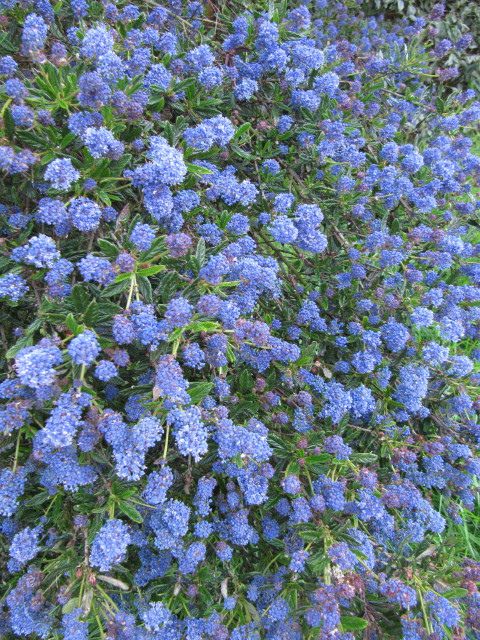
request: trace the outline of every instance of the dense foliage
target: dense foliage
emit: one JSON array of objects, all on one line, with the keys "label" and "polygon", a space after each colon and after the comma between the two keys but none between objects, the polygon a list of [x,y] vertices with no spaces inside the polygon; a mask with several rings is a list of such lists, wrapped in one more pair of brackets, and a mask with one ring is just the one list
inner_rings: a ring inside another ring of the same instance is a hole
[{"label": "dense foliage", "polygon": [[478,91],[480,90],[480,3],[476,0],[450,0],[443,7],[441,16],[435,15],[437,8],[435,0],[368,0],[365,7],[367,11],[377,16],[383,12],[387,20],[397,20],[406,16],[411,19],[434,12],[433,22],[429,26],[429,36],[434,41],[449,40],[454,43],[464,35],[472,40],[466,50],[460,52],[453,46],[444,54],[449,65],[457,65],[459,70],[459,76],[454,83],[462,82]]},{"label": "dense foliage", "polygon": [[0,334],[4,349],[1,395],[0,545],[1,581],[0,636],[8,638],[143,640],[351,640],[355,638],[427,640],[480,638],[480,568],[477,502],[480,432],[477,420],[480,317],[478,189],[480,166],[470,136],[480,122],[480,105],[473,92],[451,89],[456,70],[443,64],[448,50],[464,51],[471,40],[431,43],[430,21],[441,20],[443,7],[436,5],[432,16],[393,24],[365,15],[355,2],[204,3],[129,4],[83,0],[2,0],[0,51],[1,168]]}]

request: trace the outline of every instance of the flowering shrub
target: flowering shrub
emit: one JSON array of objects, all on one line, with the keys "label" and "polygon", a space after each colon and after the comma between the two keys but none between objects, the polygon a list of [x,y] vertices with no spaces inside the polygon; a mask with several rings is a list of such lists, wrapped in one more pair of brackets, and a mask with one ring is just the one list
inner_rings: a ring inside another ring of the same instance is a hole
[{"label": "flowering shrub", "polygon": [[373,12],[377,17],[380,12],[385,14],[388,19],[397,19],[402,18],[407,14],[410,19],[423,15],[429,15],[430,23],[428,27],[429,35],[437,42],[449,40],[452,45],[463,38],[470,40],[470,45],[464,50],[459,51],[457,46],[449,46],[445,48],[446,41],[440,45],[443,49],[444,63],[457,66],[460,73],[459,78],[456,82],[463,81],[478,91],[480,86],[480,4],[474,0],[452,0],[447,3],[436,3],[432,0],[368,0],[367,12]]},{"label": "flowering shrub", "polygon": [[222,4],[191,2],[127,4],[4,0],[0,62],[3,135],[0,148],[2,241],[0,262],[1,336],[4,347],[1,420],[0,514],[2,581],[0,625],[2,637],[133,640],[211,640],[401,638],[405,640],[480,637],[478,538],[471,533],[480,466],[476,360],[480,317],[478,202],[475,195],[480,169],[469,134],[478,127],[480,108],[473,91],[455,92],[444,83],[456,74],[442,64],[439,46],[430,47],[424,19],[392,25],[364,16],[358,4],[333,2]]}]

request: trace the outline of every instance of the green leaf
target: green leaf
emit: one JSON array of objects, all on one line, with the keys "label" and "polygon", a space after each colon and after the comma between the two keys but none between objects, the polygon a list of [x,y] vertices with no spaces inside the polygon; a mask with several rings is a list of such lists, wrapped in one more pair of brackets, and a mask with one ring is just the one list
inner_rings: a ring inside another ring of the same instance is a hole
[{"label": "green leaf", "polygon": [[231,288],[235,287],[239,285],[241,281],[224,281],[226,282],[222,282],[217,285],[215,285],[214,289]]},{"label": "green leaf", "polygon": [[353,453],[350,457],[350,459],[354,462],[356,462],[362,464],[370,464],[375,462],[378,460],[378,456],[376,454],[370,453]]},{"label": "green leaf", "polygon": [[60,143],[60,148],[64,149],[67,147],[75,140],[76,136],[74,133],[68,133],[68,134],[64,136]]},{"label": "green leaf", "polygon": [[123,501],[119,501],[118,506],[119,510],[127,516],[131,520],[138,523],[143,523],[143,518],[139,511],[131,503]]},{"label": "green leaf", "polygon": [[233,137],[233,140],[237,140],[241,138],[243,134],[244,133],[251,129],[252,126],[250,122],[245,122],[247,123],[244,123],[236,129],[236,131]]},{"label": "green leaf", "polygon": [[85,291],[83,286],[78,284],[74,286],[70,298],[76,311],[81,314],[85,310],[89,303],[89,298]]},{"label": "green leaf", "polygon": [[327,453],[322,453],[324,454],[319,454],[311,455],[306,457],[305,460],[307,464],[324,464],[330,461],[332,457],[331,455]]},{"label": "green leaf", "polygon": [[124,281],[120,282],[114,283],[110,285],[103,290],[101,296],[103,298],[108,298],[113,296],[118,295],[124,291],[128,288],[128,281]]},{"label": "green leaf", "polygon": [[205,262],[206,252],[206,247],[205,240],[202,236],[199,240],[196,248],[195,257],[198,263],[199,267],[202,267]]},{"label": "green leaf", "polygon": [[143,297],[146,302],[150,304],[153,303],[153,292],[151,284],[147,277],[143,276],[139,276],[137,279],[138,288],[140,293]]},{"label": "green leaf", "polygon": [[12,116],[10,109],[6,109],[3,116],[4,125],[6,137],[10,140],[13,140],[15,133],[15,123]]},{"label": "green leaf", "polygon": [[191,382],[188,391],[193,404],[197,404],[207,396],[210,392],[213,386],[213,383],[207,382]]},{"label": "green leaf", "polygon": [[163,237],[155,239],[152,244],[148,251],[141,253],[141,260],[148,261],[157,256],[163,252],[165,252],[165,242]]},{"label": "green leaf", "polygon": [[318,357],[320,351],[318,342],[313,342],[305,347],[302,351],[301,356],[296,362],[296,366],[302,366],[311,365],[316,357]]},{"label": "green leaf", "polygon": [[205,167],[190,163],[187,162],[186,164],[188,172],[194,175],[200,176],[210,174],[214,173],[212,171],[212,170]]},{"label": "green leaf", "polygon": [[238,379],[238,383],[241,391],[244,392],[252,390],[254,385],[254,379],[251,373],[245,368],[240,375]]},{"label": "green leaf", "polygon": [[344,631],[355,631],[362,630],[368,627],[368,621],[362,618],[354,616],[342,616],[341,619],[341,624]]},{"label": "green leaf", "polygon": [[113,258],[117,257],[119,251],[117,247],[113,243],[108,240],[104,239],[98,239],[97,242],[98,245],[106,256]]},{"label": "green leaf", "polygon": [[107,206],[111,206],[112,205],[112,201],[109,194],[106,191],[102,190],[98,190],[96,194],[99,199]]},{"label": "green leaf", "polygon": [[152,265],[152,266],[141,269],[137,271],[138,275],[147,277],[150,276],[154,275],[165,270],[166,269],[165,265]]},{"label": "green leaf", "polygon": [[24,336],[17,341],[12,347],[10,347],[6,353],[6,358],[9,359],[13,358],[19,351],[25,347],[33,345],[33,338],[30,336]]},{"label": "green leaf", "polygon": [[65,614],[71,613],[73,610],[79,607],[79,598],[75,597],[69,600],[62,608],[62,613]]},{"label": "green leaf", "polygon": [[99,305],[95,301],[91,301],[84,313],[84,322],[89,326],[93,326],[97,319],[97,313]]},{"label": "green leaf", "polygon": [[185,328],[183,327],[179,327],[175,329],[169,334],[168,341],[170,342],[174,342],[179,341],[185,330]]},{"label": "green leaf", "polygon": [[219,323],[214,321],[202,320],[198,321],[194,321],[185,327],[185,331],[186,330],[193,332],[203,332],[201,331],[207,332],[218,331],[221,327]]},{"label": "green leaf", "polygon": [[232,145],[231,149],[234,154],[243,159],[248,160],[255,160],[255,156],[252,154],[244,150],[237,145]]},{"label": "green leaf", "polygon": [[117,283],[122,282],[128,280],[130,280],[132,276],[132,272],[127,272],[129,273],[122,273],[117,275],[115,279],[116,284]]},{"label": "green leaf", "polygon": [[44,491],[36,494],[36,495],[23,501],[23,506],[29,508],[37,507],[52,499],[52,496],[48,492]]},{"label": "green leaf", "polygon": [[446,592],[442,594],[445,598],[452,599],[457,599],[461,598],[466,597],[469,593],[467,589],[459,587],[455,587]]},{"label": "green leaf", "polygon": [[85,322],[91,326],[98,323],[104,323],[112,319],[113,316],[121,311],[121,307],[111,302],[104,301],[99,304],[96,303],[89,308],[87,313],[85,315]]},{"label": "green leaf", "polygon": [[228,360],[232,364],[236,362],[236,357],[235,352],[231,344],[232,343],[227,343],[226,355]]},{"label": "green leaf", "polygon": [[112,493],[119,498],[124,499],[130,498],[138,493],[136,487],[127,486],[120,484],[118,487],[115,483],[112,489]]},{"label": "green leaf", "polygon": [[66,318],[65,323],[68,328],[72,333],[76,335],[78,331],[79,326],[72,313],[69,313]]},{"label": "green leaf", "polygon": [[317,542],[322,539],[322,531],[317,528],[306,528],[297,531],[301,538],[307,542]]}]

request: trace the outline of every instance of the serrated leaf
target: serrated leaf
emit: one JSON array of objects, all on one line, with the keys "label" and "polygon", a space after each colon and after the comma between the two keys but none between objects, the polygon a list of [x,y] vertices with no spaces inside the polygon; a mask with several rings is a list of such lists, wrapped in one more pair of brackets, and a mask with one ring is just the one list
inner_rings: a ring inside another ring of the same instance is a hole
[{"label": "serrated leaf", "polygon": [[234,154],[243,159],[248,160],[255,160],[255,156],[252,154],[244,150],[240,147],[237,145],[232,145],[232,150]]},{"label": "serrated leaf", "polygon": [[89,326],[93,326],[97,318],[97,313],[99,305],[95,301],[91,301],[84,313],[84,322]]},{"label": "serrated leaf", "polygon": [[149,249],[141,254],[141,258],[146,262],[157,256],[163,252],[165,252],[165,242],[163,237],[155,239]]},{"label": "serrated leaf", "polygon": [[236,357],[235,352],[231,344],[227,342],[226,354],[228,361],[232,364],[236,362]]},{"label": "serrated leaf", "polygon": [[224,281],[226,282],[222,282],[217,285],[215,285],[214,289],[231,288],[235,287],[239,285],[241,281]]},{"label": "serrated leaf", "polygon": [[64,136],[59,145],[61,149],[65,149],[67,147],[75,140],[76,136],[74,133],[68,133],[68,134]]},{"label": "serrated leaf", "polygon": [[37,318],[26,328],[25,333],[25,335],[30,336],[42,327],[43,323],[42,318]]},{"label": "serrated leaf", "polygon": [[300,530],[298,533],[301,538],[307,542],[313,542],[318,541],[322,539],[322,535],[321,530],[316,529],[318,530]]},{"label": "serrated leaf", "polygon": [[288,464],[287,468],[285,472],[286,475],[292,474],[296,475],[300,473],[300,467],[299,463],[295,460]]},{"label": "serrated leaf", "polygon": [[50,500],[51,500],[51,495],[45,491],[46,492],[41,492],[32,497],[27,499],[23,501],[23,506],[30,507],[30,508],[39,506]]}]

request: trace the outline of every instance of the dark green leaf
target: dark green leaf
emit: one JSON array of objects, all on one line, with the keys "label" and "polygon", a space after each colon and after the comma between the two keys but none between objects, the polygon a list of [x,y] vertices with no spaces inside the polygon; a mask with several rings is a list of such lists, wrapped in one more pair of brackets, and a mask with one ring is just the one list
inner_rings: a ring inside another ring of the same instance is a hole
[{"label": "dark green leaf", "polygon": [[210,392],[213,386],[213,383],[207,382],[192,382],[187,390],[189,394],[193,404],[197,404],[201,402]]},{"label": "dark green leaf", "polygon": [[3,116],[4,125],[5,133],[7,138],[12,141],[14,137],[15,133],[15,125],[10,109],[6,109]]},{"label": "dark green leaf", "polygon": [[83,313],[89,303],[89,298],[82,285],[78,284],[73,287],[73,289],[70,298],[76,311],[79,313]]},{"label": "dark green leaf", "polygon": [[127,516],[131,520],[138,523],[143,523],[143,518],[139,511],[130,502],[120,501],[118,505],[119,510]]},{"label": "dark green leaf", "polygon": [[148,278],[144,276],[139,276],[137,279],[137,283],[139,291],[141,295],[144,299],[149,304],[153,303],[153,293],[151,284]]},{"label": "dark green leaf", "polygon": [[116,258],[119,252],[118,248],[111,242],[105,239],[98,239],[97,242],[98,246],[101,248],[103,253],[107,256],[112,258]]}]

